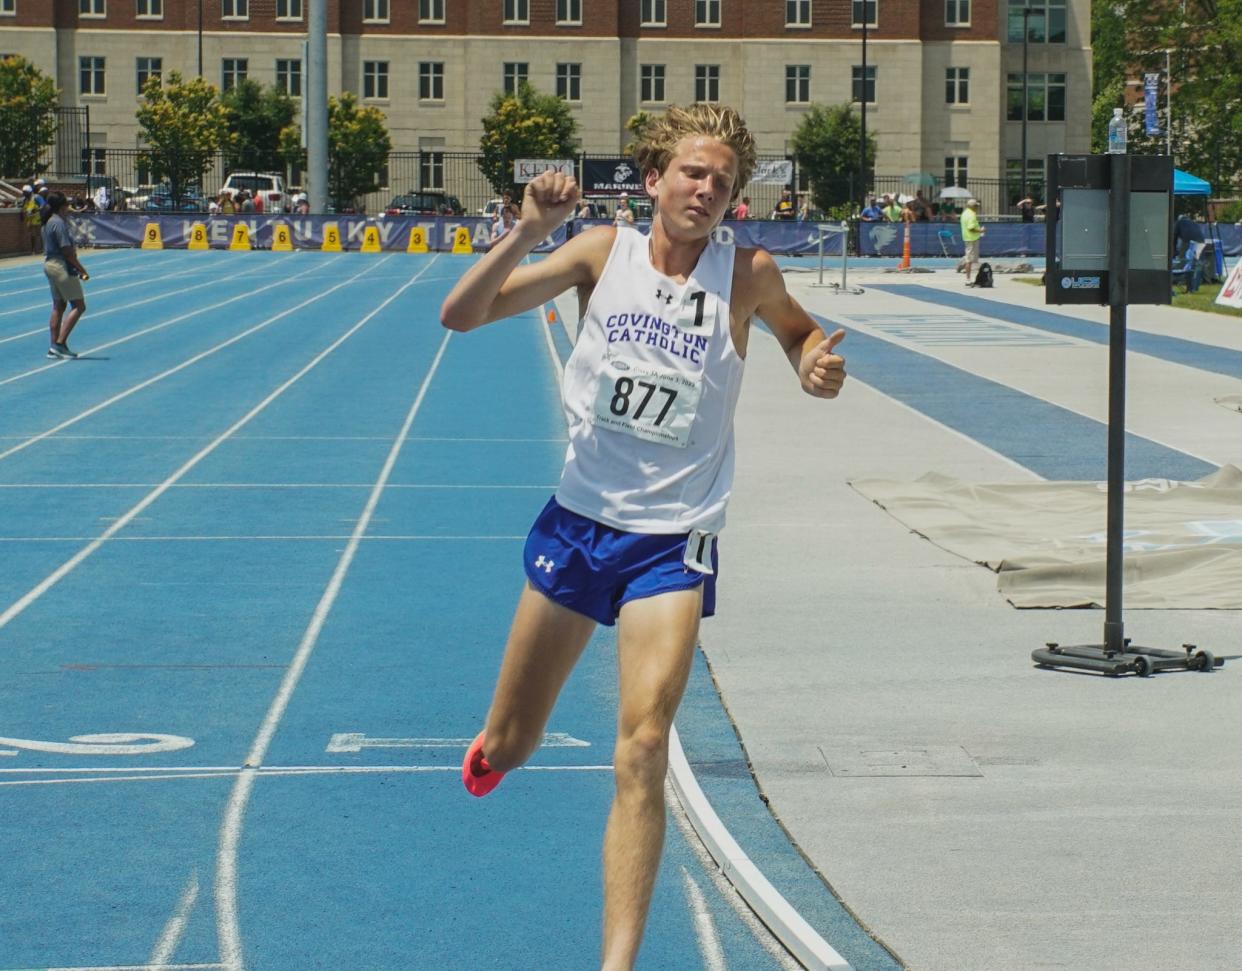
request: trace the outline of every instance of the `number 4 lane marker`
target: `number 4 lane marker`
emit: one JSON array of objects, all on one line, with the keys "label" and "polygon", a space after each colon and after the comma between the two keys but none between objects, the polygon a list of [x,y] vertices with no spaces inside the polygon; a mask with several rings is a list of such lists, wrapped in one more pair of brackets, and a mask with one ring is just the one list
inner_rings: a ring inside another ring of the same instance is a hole
[{"label": "number 4 lane marker", "polygon": [[[325,751],[329,753],[355,753],[367,748],[468,748],[473,738],[370,738],[360,733],[343,733],[333,735]],[[565,733],[546,733],[542,743],[542,747],[589,747],[590,743],[576,738]]]}]

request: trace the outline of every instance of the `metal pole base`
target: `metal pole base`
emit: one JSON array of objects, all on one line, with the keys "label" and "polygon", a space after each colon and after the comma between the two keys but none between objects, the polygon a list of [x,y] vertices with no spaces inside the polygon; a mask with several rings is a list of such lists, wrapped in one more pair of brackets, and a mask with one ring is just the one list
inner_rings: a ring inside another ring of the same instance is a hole
[{"label": "metal pole base", "polygon": [[1114,677],[1133,674],[1146,678],[1157,672],[1179,670],[1209,672],[1224,665],[1224,658],[1216,658],[1210,651],[1199,649],[1193,644],[1182,644],[1183,651],[1134,646],[1125,638],[1123,651],[1110,651],[1103,645],[1082,645],[1062,646],[1054,642],[1032,652],[1032,659],[1039,667],[1076,669],[1095,672]]}]

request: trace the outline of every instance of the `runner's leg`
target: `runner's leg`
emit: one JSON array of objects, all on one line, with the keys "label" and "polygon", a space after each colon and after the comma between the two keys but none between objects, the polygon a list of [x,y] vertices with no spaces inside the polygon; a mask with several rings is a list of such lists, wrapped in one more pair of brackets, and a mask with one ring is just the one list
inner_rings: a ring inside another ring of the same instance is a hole
[{"label": "runner's leg", "polygon": [[687,683],[697,639],[702,603],[702,588],[674,591],[625,603],[620,612],[618,644],[620,695],[617,742],[614,757],[616,790],[605,836],[604,851],[605,906],[603,952],[603,971],[630,971],[638,954],[662,850],[665,827],[664,785],[668,762],[669,731]]},{"label": "runner's leg", "polygon": [[484,755],[491,769],[504,772],[523,764],[541,745],[546,724],[559,693],[596,627],[594,620],[560,605],[535,590],[527,583],[524,588],[513,621],[486,725]]}]

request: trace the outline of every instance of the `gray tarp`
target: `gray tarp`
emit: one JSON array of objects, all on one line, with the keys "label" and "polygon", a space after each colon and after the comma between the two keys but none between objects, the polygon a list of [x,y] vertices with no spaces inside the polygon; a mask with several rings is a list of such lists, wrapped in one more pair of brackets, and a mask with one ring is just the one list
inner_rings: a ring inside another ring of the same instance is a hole
[{"label": "gray tarp", "polygon": [[[914,531],[945,549],[998,572],[998,589],[1015,607],[1064,607],[1103,606],[1105,594],[1106,484],[1091,482],[1038,482],[1026,484],[985,484],[965,482],[932,472],[911,483],[873,479],[853,481],[850,485]],[[1195,483],[1150,479],[1127,483],[1125,510],[1125,565],[1124,602],[1125,608],[1242,608],[1242,470],[1226,466]]]}]

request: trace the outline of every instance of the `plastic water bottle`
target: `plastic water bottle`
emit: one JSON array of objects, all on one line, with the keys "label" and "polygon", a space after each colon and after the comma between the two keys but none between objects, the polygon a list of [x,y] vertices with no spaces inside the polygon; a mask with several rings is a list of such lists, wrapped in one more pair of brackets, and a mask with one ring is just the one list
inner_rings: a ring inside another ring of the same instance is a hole
[{"label": "plastic water bottle", "polygon": [[1125,154],[1127,150],[1127,130],[1122,108],[1118,107],[1114,109],[1113,118],[1108,122],[1107,148],[1108,154]]}]

